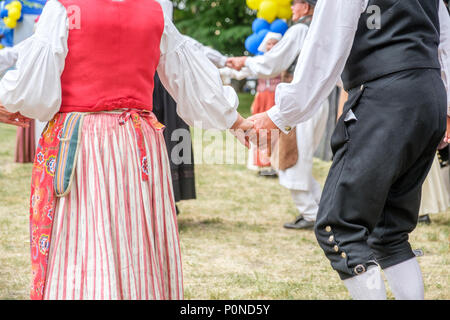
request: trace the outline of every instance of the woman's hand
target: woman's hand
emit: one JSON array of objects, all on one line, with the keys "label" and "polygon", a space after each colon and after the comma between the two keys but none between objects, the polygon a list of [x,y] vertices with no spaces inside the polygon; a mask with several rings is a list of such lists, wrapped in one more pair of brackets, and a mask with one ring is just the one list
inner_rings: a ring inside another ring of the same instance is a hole
[{"label": "woman's hand", "polygon": [[250,148],[250,144],[248,132],[253,129],[253,122],[243,118],[240,114],[237,120],[236,121],[230,129],[230,132],[244,145],[248,148]]},{"label": "woman's hand", "polygon": [[1,122],[18,126],[25,128],[29,128],[31,119],[28,118],[23,116],[19,113],[12,113],[8,111],[2,106],[0,106],[0,122]]}]

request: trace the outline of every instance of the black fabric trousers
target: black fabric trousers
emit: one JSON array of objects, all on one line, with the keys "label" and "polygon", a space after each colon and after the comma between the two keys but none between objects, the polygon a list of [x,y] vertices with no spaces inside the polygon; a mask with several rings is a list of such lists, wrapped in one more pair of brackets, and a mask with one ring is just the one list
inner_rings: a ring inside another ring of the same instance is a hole
[{"label": "black fabric trousers", "polygon": [[[430,169],[439,143],[444,136],[446,124],[447,100],[446,91],[438,69],[415,69],[395,73],[370,82],[349,91],[349,99],[345,106],[343,115],[337,124],[331,143],[334,156],[332,166],[322,196],[315,229],[317,239],[334,269],[339,273],[341,279],[346,279],[364,272],[374,260],[384,269],[415,257],[408,240],[409,234],[416,228],[420,206],[422,185]],[[351,109],[356,117],[347,117]]]}]

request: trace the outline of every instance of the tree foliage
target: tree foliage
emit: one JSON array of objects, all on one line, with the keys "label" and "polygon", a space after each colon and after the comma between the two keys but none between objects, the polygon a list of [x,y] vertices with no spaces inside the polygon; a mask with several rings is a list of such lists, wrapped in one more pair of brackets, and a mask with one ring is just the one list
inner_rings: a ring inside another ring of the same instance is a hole
[{"label": "tree foliage", "polygon": [[256,17],[256,13],[248,8],[245,0],[175,0],[174,22],[181,33],[191,36],[203,44],[210,46],[219,51],[225,54],[234,55],[242,55],[245,51],[244,43],[246,38],[252,33],[251,24]]}]

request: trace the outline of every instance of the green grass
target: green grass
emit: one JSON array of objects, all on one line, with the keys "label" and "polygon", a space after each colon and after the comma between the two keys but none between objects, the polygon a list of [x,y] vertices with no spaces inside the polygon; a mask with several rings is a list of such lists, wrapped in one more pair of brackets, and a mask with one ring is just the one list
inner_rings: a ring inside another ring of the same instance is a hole
[{"label": "green grass", "polygon": [[[349,295],[317,244],[313,231],[291,231],[283,229],[282,224],[291,220],[297,215],[288,190],[281,187],[276,179],[261,178],[246,169],[245,165],[212,165],[202,164],[196,166],[197,200],[181,202],[180,209],[179,226],[183,260],[185,295],[186,299],[349,299]],[[28,299],[30,276],[28,216],[31,165],[14,164],[15,128],[0,124],[0,299]],[[423,272],[427,299],[450,299],[450,256],[449,252],[450,228],[450,212],[432,215],[433,223],[428,226],[420,225],[411,236],[412,247],[422,249],[426,255],[418,260]],[[323,185],[330,163],[316,160],[314,164],[314,175]],[[248,116],[251,96],[241,95],[241,112]],[[220,147],[214,146],[220,157],[224,155]]]}]

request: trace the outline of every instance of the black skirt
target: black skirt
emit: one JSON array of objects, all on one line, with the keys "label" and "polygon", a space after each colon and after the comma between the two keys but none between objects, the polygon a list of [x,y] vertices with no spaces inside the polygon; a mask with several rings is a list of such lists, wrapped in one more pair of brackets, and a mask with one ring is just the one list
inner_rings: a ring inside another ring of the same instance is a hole
[{"label": "black skirt", "polygon": [[[164,87],[161,82],[157,74],[155,74],[153,100],[153,111],[159,121],[167,127],[164,130],[164,136],[170,161],[171,172],[175,202],[183,200],[196,199],[195,179],[194,168],[194,163],[191,134],[187,134],[190,130],[189,126],[179,117],[176,111],[177,104]],[[172,138],[172,135],[176,129],[185,129],[185,134],[175,135]],[[190,156],[187,155],[189,161],[185,161],[184,151],[190,152]],[[178,145],[183,146],[183,148],[174,148]],[[172,154],[175,149],[175,155]]]}]

